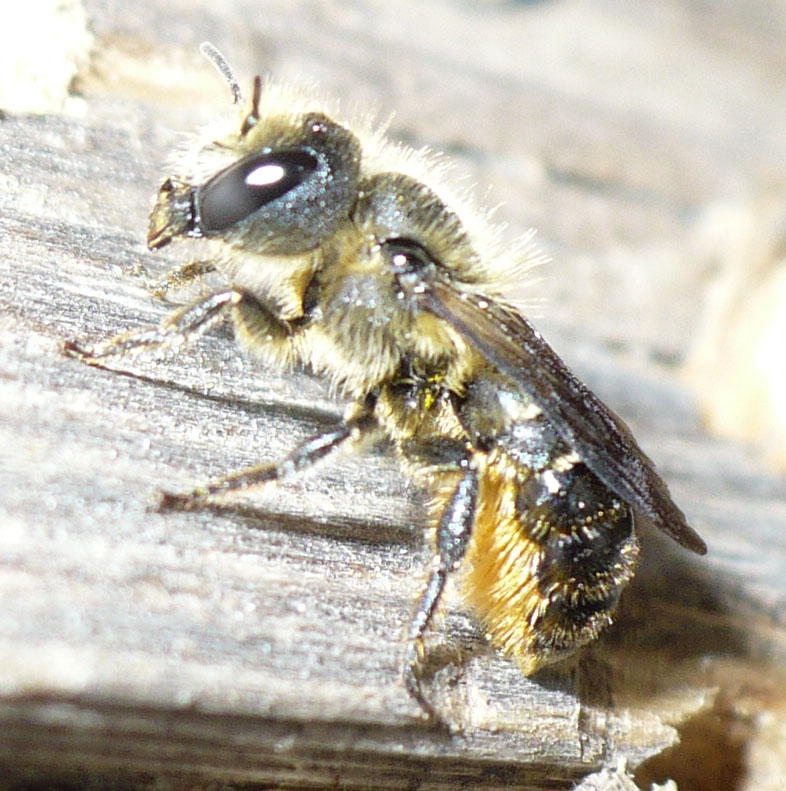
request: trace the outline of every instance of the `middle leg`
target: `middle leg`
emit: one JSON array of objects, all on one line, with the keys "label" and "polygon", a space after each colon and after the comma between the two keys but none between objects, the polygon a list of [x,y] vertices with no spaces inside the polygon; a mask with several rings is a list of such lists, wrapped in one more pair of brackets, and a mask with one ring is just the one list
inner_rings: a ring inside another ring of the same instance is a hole
[{"label": "middle leg", "polygon": [[186,493],[174,493],[162,492],[159,506],[160,510],[189,510],[203,506],[210,498],[273,482],[304,473],[317,463],[348,443],[361,441],[374,432],[377,426],[373,413],[373,407],[369,404],[364,404],[361,409],[335,427],[310,438],[299,445],[280,461],[249,468],[211,481]]}]

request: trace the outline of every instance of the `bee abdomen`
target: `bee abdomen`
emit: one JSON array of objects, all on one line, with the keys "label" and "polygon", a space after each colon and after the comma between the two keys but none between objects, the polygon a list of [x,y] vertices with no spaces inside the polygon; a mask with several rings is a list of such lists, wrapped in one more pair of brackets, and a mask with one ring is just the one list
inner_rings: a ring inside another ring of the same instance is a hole
[{"label": "bee abdomen", "polygon": [[530,653],[539,658],[541,664],[556,660],[583,644],[595,638],[600,631],[611,623],[611,616],[624,587],[633,575],[637,553],[633,514],[627,504],[621,502],[582,465],[581,474],[590,477],[590,488],[597,491],[598,499],[593,503],[581,502],[582,508],[578,509],[576,500],[568,494],[566,503],[555,508],[556,513],[563,512],[550,526],[536,574],[537,588],[545,603],[540,609],[534,624]]},{"label": "bee abdomen", "polygon": [[493,645],[514,657],[525,674],[531,674],[544,665],[557,660],[596,637],[611,621],[611,614],[625,585],[633,575],[638,550],[632,511],[579,460],[568,455],[556,458],[541,470],[524,469],[503,456],[493,455],[489,460],[480,493],[478,514],[465,567],[463,591],[482,621]]}]

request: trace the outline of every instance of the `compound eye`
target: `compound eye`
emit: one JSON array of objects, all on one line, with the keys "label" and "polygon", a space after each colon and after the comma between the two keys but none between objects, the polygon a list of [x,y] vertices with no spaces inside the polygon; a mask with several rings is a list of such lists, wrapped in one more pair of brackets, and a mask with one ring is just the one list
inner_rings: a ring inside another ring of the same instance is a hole
[{"label": "compound eye", "polygon": [[302,148],[282,151],[253,154],[233,164],[210,179],[199,191],[198,203],[201,231],[218,231],[226,229],[245,219],[261,208],[272,203],[303,183],[319,168],[319,162],[316,156],[308,150]]}]

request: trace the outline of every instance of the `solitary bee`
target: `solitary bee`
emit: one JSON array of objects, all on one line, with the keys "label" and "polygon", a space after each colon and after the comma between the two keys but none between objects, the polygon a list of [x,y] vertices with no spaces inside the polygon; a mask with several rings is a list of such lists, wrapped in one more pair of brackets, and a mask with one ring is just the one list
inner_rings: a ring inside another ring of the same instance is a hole
[{"label": "solitary bee", "polygon": [[435,532],[433,565],[409,628],[403,664],[403,683],[427,715],[434,713],[421,688],[419,673],[424,638],[450,574],[459,571],[460,590],[496,647],[513,658],[527,676],[595,638],[608,623],[622,589],[632,577],[638,552],[633,510],[641,512],[680,545],[703,555],[707,548],[670,497],[666,486],[623,422],[570,372],[528,320],[502,296],[510,264],[487,249],[491,229],[448,187],[441,168],[425,156],[384,142],[380,134],[356,132],[304,98],[257,76],[248,102],[227,62],[211,45],[202,48],[224,75],[240,113],[227,128],[181,154],[175,174],[163,180],[151,213],[148,246],[157,250],[179,237],[202,237],[215,243],[211,259],[188,263],[168,276],[167,285],[178,287],[216,271],[227,285],[168,316],[159,326],[126,333],[90,348],[69,341],[66,351],[92,365],[133,352],[173,350],[228,318],[240,345],[272,365],[308,367],[346,395],[350,402],[341,422],[298,446],[281,461],[237,472],[185,493],[162,495],[162,508],[192,509],[228,493],[302,473],[335,452],[388,437],[407,472],[429,492],[426,522]]}]

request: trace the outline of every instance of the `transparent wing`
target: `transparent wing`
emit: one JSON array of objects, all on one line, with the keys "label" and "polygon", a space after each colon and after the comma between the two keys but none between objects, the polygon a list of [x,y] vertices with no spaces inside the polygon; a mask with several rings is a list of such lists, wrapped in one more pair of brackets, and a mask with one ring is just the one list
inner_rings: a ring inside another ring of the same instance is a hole
[{"label": "transparent wing", "polygon": [[596,397],[568,368],[532,325],[514,309],[479,295],[460,291],[445,281],[435,278],[417,295],[421,307],[446,321],[471,343],[482,356],[533,399],[552,423],[555,429],[605,485],[634,507],[649,516],[657,527],[681,545],[699,554],[707,553],[706,544],[688,524],[682,511],[674,504],[665,483],[656,472],[653,463],[640,448],[625,423]]}]

